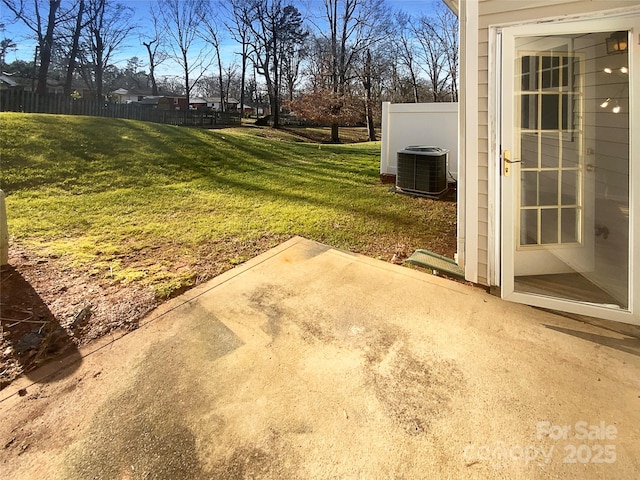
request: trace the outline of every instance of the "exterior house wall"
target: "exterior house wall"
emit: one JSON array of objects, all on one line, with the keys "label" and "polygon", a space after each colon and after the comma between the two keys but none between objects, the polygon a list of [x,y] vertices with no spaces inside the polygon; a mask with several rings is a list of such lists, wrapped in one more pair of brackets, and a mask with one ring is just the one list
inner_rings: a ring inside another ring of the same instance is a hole
[{"label": "exterior house wall", "polygon": [[497,240],[494,235],[497,204],[493,203],[498,186],[496,181],[499,158],[489,158],[490,152],[499,150],[491,147],[495,140],[492,125],[495,120],[489,104],[495,92],[490,92],[492,75],[499,74],[490,70],[490,48],[489,26],[532,22],[536,19],[547,19],[569,17],[582,14],[611,10],[638,5],[638,0],[534,0],[524,1],[502,0],[460,0],[461,56],[461,101],[460,124],[463,134],[461,147],[464,187],[463,197],[464,205],[459,221],[464,223],[464,231],[459,233],[464,242],[464,262],[467,279],[485,285],[496,285],[497,273],[493,271],[495,252],[494,245]]},{"label": "exterior house wall", "polygon": [[381,158],[380,173],[393,175],[397,174],[397,152],[410,145],[424,145],[437,146],[449,150],[449,172],[453,178],[457,180],[458,170],[458,103],[430,103],[392,104],[388,102],[383,102],[382,127]]}]

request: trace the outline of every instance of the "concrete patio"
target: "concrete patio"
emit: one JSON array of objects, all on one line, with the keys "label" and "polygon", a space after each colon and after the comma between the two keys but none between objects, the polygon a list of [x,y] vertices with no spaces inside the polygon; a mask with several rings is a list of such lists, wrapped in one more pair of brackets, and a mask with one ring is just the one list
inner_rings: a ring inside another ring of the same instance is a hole
[{"label": "concrete patio", "polygon": [[225,479],[248,478],[301,479],[620,478],[640,478],[640,342],[633,329],[606,323],[594,325],[498,299],[477,288],[335,249],[300,238],[296,238],[158,308],[137,331],[82,351],[82,358],[60,361],[19,380],[0,392],[0,470],[6,479]]}]

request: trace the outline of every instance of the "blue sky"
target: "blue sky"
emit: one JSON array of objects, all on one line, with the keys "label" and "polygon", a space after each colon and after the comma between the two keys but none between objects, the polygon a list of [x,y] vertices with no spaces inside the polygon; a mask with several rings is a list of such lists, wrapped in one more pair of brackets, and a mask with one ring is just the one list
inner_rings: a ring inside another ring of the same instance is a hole
[{"label": "blue sky", "polygon": [[[29,60],[33,59],[35,43],[29,36],[29,31],[19,22],[11,23],[10,13],[5,7],[0,5],[0,22],[5,24],[5,31],[0,33],[0,38],[10,38],[18,45],[16,50],[7,52],[6,60],[9,64],[16,59]],[[126,64],[126,60],[134,56],[138,57],[146,63],[147,55],[145,48],[141,45],[137,34],[132,36],[112,60],[119,66]],[[402,10],[413,15],[421,13],[428,13],[439,0],[386,0],[388,5],[394,10]],[[120,0],[118,2],[132,7],[135,11],[136,22],[142,32],[148,26],[149,9],[151,4],[156,3],[156,0]],[[302,11],[309,9],[316,9],[322,5],[321,0],[292,1]],[[238,47],[229,39],[223,47],[223,54],[226,58],[225,63],[231,61]],[[179,74],[179,70],[169,61],[158,68],[158,76],[174,74]]]}]

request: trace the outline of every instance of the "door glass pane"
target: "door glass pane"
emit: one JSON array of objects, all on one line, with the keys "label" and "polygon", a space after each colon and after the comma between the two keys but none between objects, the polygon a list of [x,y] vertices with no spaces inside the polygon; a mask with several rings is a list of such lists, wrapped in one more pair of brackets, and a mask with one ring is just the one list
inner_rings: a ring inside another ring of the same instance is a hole
[{"label": "door glass pane", "polygon": [[516,291],[599,304],[625,309],[629,306],[629,219],[631,214],[629,199],[629,81],[630,69],[628,51],[607,52],[607,40],[615,31],[582,34],[516,38],[517,72],[513,84],[515,91],[515,139],[518,143],[520,163],[513,170],[520,200],[510,207],[518,209],[514,272]]},{"label": "door glass pane", "polygon": [[561,97],[562,105],[561,114],[562,130],[565,131],[573,128],[574,113],[572,109],[575,108],[571,94],[562,94]]},{"label": "door glass pane", "polygon": [[574,170],[563,170],[562,172],[561,193],[562,191],[561,201],[562,205],[577,205],[578,201],[578,186],[577,182],[578,176],[578,171]]},{"label": "door glass pane", "polygon": [[522,210],[522,224],[520,240],[522,245],[534,245],[538,244],[538,209],[528,209],[526,210]]},{"label": "door glass pane", "polygon": [[561,242],[564,243],[572,243],[578,241],[578,234],[577,213],[575,208],[563,208],[561,211],[561,233],[562,237]]},{"label": "door glass pane", "polygon": [[552,89],[557,90],[560,85],[560,72],[559,68],[560,56],[542,56],[542,89]]},{"label": "door glass pane", "polygon": [[521,133],[521,154],[522,168],[538,168],[538,135],[534,133]]},{"label": "door glass pane", "polygon": [[569,84],[569,79],[572,74],[569,67],[570,63],[570,58],[566,56],[565,56],[561,58],[562,66],[561,68],[562,72],[562,83],[561,83],[563,87],[567,87]]},{"label": "door glass pane", "polygon": [[558,168],[559,160],[559,154],[560,142],[558,133],[545,133],[547,132],[541,134],[541,168]]},{"label": "door glass pane", "polygon": [[539,118],[538,117],[538,95],[521,95],[521,105],[522,113],[521,117],[522,121],[521,126],[522,129],[532,129],[537,130]]},{"label": "door glass pane", "polygon": [[541,244],[557,244],[559,240],[558,239],[558,210],[554,208],[555,209],[541,209]]},{"label": "door glass pane", "polygon": [[521,204],[523,207],[530,206],[538,206],[538,171],[524,171],[522,174],[521,200]]},{"label": "door glass pane", "polygon": [[572,133],[567,134],[567,139],[563,138],[562,145],[562,151],[561,162],[563,168],[574,168],[578,167],[579,157],[579,145],[575,138],[576,136]]},{"label": "door glass pane", "polygon": [[521,88],[524,92],[528,90],[537,91],[538,89],[538,74],[539,70],[538,66],[539,58],[537,55],[531,56],[526,55],[522,57],[521,64]]},{"label": "door glass pane", "polygon": [[551,171],[541,171],[539,175],[539,205],[544,206],[556,206],[559,204],[558,197],[558,170],[553,170]]},{"label": "door glass pane", "polygon": [[559,123],[559,115],[563,113],[559,109],[559,95],[554,95],[548,94],[546,95],[542,95],[541,114],[541,128],[544,130],[557,130]]}]

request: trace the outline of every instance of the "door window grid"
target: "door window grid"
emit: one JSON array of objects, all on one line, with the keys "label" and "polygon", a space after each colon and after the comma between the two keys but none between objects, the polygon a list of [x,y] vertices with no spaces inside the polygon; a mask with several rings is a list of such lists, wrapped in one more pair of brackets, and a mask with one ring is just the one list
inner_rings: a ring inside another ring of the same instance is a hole
[{"label": "door window grid", "polygon": [[582,198],[581,172],[582,148],[581,119],[582,91],[579,59],[575,54],[543,53],[522,54],[519,64],[520,132],[521,174],[519,232],[519,246],[534,247],[545,245],[576,244],[582,242]]}]

